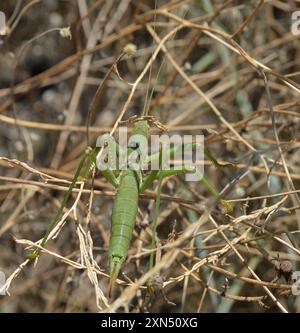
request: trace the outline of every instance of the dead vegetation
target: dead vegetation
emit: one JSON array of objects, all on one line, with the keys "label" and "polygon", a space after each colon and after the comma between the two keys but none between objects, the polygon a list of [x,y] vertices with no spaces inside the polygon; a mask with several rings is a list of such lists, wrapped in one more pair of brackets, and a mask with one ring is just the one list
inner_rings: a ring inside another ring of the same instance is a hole
[{"label": "dead vegetation", "polygon": [[[299,136],[300,131],[299,37],[291,32],[292,16],[300,2],[275,0],[255,1],[218,0],[130,1],[101,0],[47,1],[1,1],[0,8],[7,16],[7,29],[1,39],[0,83],[1,169],[0,269],[8,276],[4,288],[10,297],[0,296],[0,312],[92,312],[96,311],[155,312],[300,312],[299,297],[293,295],[293,274],[299,267],[300,193]],[[61,220],[50,236],[51,240],[42,249],[38,242],[45,233],[53,215],[57,212],[87,144],[86,125],[91,100],[103,82],[90,129],[89,143],[93,147],[98,136],[106,132],[114,133],[122,121],[141,114],[149,86],[154,88],[148,111],[174,134],[205,134],[205,144],[219,162],[231,163],[230,167],[216,168],[209,160],[205,160],[205,175],[235,208],[229,214],[211,196],[202,184],[185,182],[183,177],[170,178],[163,184],[157,231],[156,265],[148,272],[151,243],[151,220],[156,196],[155,187],[141,196],[138,217],[129,255],[113,299],[108,299],[108,247],[111,212],[115,191],[97,171],[95,181],[79,182]],[[110,67],[128,43],[137,45],[136,53],[119,61],[118,67]],[[42,255],[35,264],[26,257],[28,247],[41,249]],[[153,275],[155,283],[151,294],[147,292],[147,281]]]}]

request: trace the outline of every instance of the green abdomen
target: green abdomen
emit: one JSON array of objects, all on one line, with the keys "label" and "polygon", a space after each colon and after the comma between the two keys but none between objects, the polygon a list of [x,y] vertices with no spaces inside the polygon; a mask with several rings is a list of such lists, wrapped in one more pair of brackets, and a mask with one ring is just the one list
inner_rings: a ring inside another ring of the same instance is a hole
[{"label": "green abdomen", "polygon": [[124,171],[119,188],[116,195],[112,213],[112,220],[110,240],[109,251],[110,258],[115,257],[120,257],[121,262],[126,259],[129,248],[134,226],[135,225],[138,206],[138,182],[134,171],[129,169]]}]

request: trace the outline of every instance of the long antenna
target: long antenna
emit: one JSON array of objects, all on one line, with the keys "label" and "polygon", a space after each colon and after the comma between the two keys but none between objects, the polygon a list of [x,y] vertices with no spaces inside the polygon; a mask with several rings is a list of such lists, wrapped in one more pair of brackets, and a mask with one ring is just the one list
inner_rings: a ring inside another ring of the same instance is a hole
[{"label": "long antenna", "polygon": [[[153,90],[154,88],[153,86],[150,95],[149,93],[151,82],[152,73],[153,63],[152,63],[149,70],[148,80],[147,87],[146,96],[142,113],[142,117],[146,116],[148,115],[149,107],[150,109],[151,98],[153,94]],[[154,6],[154,10],[155,12],[153,18],[154,16],[154,22],[156,22],[156,16],[157,4],[157,0],[155,0]],[[154,47],[151,54],[152,57],[154,52]],[[154,31],[156,27],[154,25]],[[153,47],[154,45],[154,41],[153,43]]]},{"label": "long antenna", "polygon": [[86,135],[87,145],[90,146],[89,126],[91,125],[94,116],[98,107],[99,107],[99,103],[103,95],[107,81],[113,71],[115,67],[118,63],[123,57],[126,53],[123,49],[121,52],[116,58],[102,81],[102,82],[98,87],[96,92],[89,107],[87,120],[86,123]]}]

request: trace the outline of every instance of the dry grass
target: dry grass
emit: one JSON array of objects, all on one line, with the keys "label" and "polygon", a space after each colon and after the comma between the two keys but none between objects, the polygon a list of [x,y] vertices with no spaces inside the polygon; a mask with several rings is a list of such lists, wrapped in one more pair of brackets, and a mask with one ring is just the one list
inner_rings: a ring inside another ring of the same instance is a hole
[{"label": "dry grass", "polygon": [[[7,35],[2,38],[0,72],[1,179],[0,267],[8,277],[4,289],[11,294],[0,298],[0,312],[95,312],[300,312],[300,299],[292,295],[292,282],[285,270],[291,262],[293,271],[297,271],[300,259],[299,238],[300,223],[299,120],[300,115],[299,48],[298,37],[291,33],[291,15],[297,8],[298,1],[220,1],[216,0],[194,1],[181,0],[165,1],[154,1],[113,1],[79,0],[46,2],[36,1],[5,1],[0,7],[8,16]],[[156,195],[155,187],[141,195],[136,226],[128,258],[113,298],[108,298],[108,253],[110,217],[115,191],[100,174],[96,173],[94,182],[79,182],[56,228],[52,231],[45,247],[40,246],[39,240],[45,233],[51,218],[59,208],[86,146],[86,123],[90,106],[97,88],[104,82],[95,101],[89,140],[92,147],[100,133],[109,132],[114,135],[121,121],[142,113],[149,82],[155,87],[149,110],[173,134],[204,134],[206,145],[218,160],[233,163],[233,167],[215,169],[210,161],[205,161],[205,175],[235,207],[229,215],[211,196],[202,184],[187,183],[180,177],[167,179],[163,185],[157,233],[156,263],[152,270],[147,271],[151,250],[151,213]],[[118,70],[107,75],[113,63],[127,43],[134,43],[138,49],[133,57],[124,57],[118,63]],[[26,259],[27,248],[40,248],[43,254],[35,263]],[[155,286],[153,294],[147,294],[146,282],[150,277],[154,278]],[[70,25],[72,40],[64,28]]]}]

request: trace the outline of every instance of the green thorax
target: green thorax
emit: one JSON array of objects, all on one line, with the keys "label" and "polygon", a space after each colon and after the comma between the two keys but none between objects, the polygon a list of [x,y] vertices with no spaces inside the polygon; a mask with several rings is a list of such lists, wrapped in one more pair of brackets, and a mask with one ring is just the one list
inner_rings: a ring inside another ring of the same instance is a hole
[{"label": "green thorax", "polygon": [[147,151],[145,150],[146,148],[148,143],[149,127],[148,122],[145,120],[140,120],[135,123],[130,136],[128,143],[128,154],[130,154],[136,150],[140,151]]},{"label": "green thorax", "polygon": [[131,136],[136,135],[140,135],[145,137],[148,138],[149,131],[149,127],[148,122],[147,120],[142,120],[135,123],[133,128],[132,131]]}]

